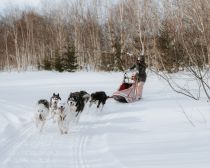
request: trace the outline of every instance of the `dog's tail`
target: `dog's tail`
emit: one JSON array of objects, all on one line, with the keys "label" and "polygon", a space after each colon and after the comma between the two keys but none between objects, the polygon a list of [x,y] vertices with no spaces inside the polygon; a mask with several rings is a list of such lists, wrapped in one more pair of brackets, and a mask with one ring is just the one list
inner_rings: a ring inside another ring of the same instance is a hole
[{"label": "dog's tail", "polygon": [[88,94],[83,95],[83,100],[84,98],[85,102],[89,102],[88,101],[90,98],[90,94],[86,93]]}]

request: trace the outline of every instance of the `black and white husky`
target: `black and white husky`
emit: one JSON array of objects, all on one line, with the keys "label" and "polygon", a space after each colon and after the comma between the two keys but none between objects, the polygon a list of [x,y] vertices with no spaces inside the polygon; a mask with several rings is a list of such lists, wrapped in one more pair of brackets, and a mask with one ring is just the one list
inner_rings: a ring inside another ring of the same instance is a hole
[{"label": "black and white husky", "polygon": [[70,117],[70,112],[68,107],[64,102],[60,101],[57,104],[57,110],[56,114],[58,126],[61,134],[67,134],[69,129],[70,119],[71,115]]},{"label": "black and white husky", "polygon": [[90,97],[90,102],[89,107],[91,107],[93,103],[96,104],[97,104],[97,105],[98,110],[101,106],[101,110],[103,109],[104,105],[105,105],[108,98],[113,98],[109,96],[107,96],[107,94],[103,91],[97,91],[99,92],[92,93]]},{"label": "black and white husky", "polygon": [[85,105],[88,101],[90,97],[90,95],[85,91],[79,91],[81,92],[76,92],[70,93],[69,97],[68,98],[67,103],[69,107],[70,111],[73,115],[74,118],[77,118],[77,122],[79,119],[79,117],[82,112],[84,109]]},{"label": "black and white husky", "polygon": [[61,102],[61,99],[58,92],[58,94],[53,93],[52,97],[50,99],[50,106],[49,108],[50,110],[51,117],[55,123],[55,120],[56,122],[55,117],[57,110],[57,105],[60,100]]},{"label": "black and white husky", "polygon": [[36,126],[39,130],[41,133],[46,122],[47,118],[49,114],[49,103],[48,101],[44,99],[40,99],[37,104],[37,110],[35,114],[35,122]]}]

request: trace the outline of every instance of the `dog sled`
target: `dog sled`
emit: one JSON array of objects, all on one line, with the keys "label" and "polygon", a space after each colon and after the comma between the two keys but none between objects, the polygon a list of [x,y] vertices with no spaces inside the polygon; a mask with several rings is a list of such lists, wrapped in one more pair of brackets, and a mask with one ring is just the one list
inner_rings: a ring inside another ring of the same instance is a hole
[{"label": "dog sled", "polygon": [[138,76],[137,73],[133,73],[129,75],[128,73],[124,73],[124,75],[122,83],[116,92],[114,92],[112,97],[117,101],[119,102],[126,103],[134,102],[134,101],[138,100],[137,91],[137,86],[138,82],[137,77]]}]

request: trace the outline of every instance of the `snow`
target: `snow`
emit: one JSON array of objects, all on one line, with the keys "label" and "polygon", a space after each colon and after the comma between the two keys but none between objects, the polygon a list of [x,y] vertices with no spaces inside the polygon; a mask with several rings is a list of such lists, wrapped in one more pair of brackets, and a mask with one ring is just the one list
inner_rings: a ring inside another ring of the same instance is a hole
[{"label": "snow", "polygon": [[119,103],[109,98],[102,112],[97,111],[95,107],[86,108],[82,115],[78,124],[71,124],[69,134],[63,136],[59,133],[57,125],[50,120],[46,124],[42,133],[39,133],[35,126],[33,119],[36,103],[40,98],[49,99],[53,93],[60,93],[62,100],[66,100],[70,92],[85,90],[89,93],[104,90],[108,95],[112,95],[122,81],[123,73],[90,72],[62,73],[42,71],[43,72],[4,72],[0,73],[0,152],[0,167],[3,168],[210,168],[210,105],[204,98],[199,101],[193,100],[172,91],[165,82],[150,72],[144,88],[143,99],[137,102],[126,104]]}]

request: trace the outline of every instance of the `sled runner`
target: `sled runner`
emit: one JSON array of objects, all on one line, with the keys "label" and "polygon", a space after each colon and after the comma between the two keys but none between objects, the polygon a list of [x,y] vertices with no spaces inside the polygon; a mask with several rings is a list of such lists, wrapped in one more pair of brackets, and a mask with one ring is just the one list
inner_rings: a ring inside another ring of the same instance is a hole
[{"label": "sled runner", "polygon": [[138,80],[137,79],[137,73],[131,74],[130,76],[126,73],[124,73],[124,76],[122,84],[120,86],[116,92],[114,92],[112,97],[117,101],[125,103],[128,103],[136,101],[138,98],[137,99],[137,94],[136,89]]}]

